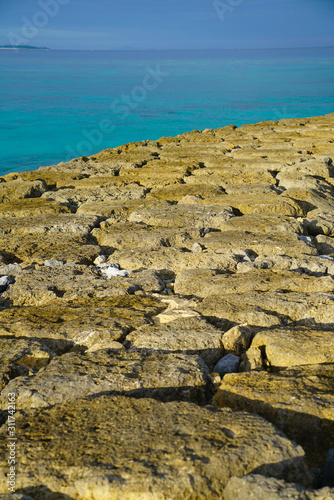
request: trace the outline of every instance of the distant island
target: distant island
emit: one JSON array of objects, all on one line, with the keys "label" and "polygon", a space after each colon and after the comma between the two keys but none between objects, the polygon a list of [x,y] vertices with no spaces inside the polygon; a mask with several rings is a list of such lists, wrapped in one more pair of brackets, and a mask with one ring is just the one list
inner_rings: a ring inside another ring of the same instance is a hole
[{"label": "distant island", "polygon": [[4,46],[0,46],[0,49],[21,49],[38,50],[50,50],[49,48],[45,47],[39,47],[24,45],[2,45]]}]

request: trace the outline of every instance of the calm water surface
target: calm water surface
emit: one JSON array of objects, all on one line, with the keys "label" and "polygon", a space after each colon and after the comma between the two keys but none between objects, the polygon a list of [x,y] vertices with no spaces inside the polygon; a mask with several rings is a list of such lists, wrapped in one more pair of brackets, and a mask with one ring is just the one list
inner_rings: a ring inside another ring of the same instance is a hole
[{"label": "calm water surface", "polygon": [[144,51],[140,52],[92,51],[0,51],[1,84],[0,91],[0,175],[10,171],[20,171],[53,164],[79,156],[92,154],[106,148],[129,142],[174,135],[195,129],[216,128],[233,123],[238,126],[259,121],[322,115],[334,111],[334,48],[323,49],[240,51]]}]

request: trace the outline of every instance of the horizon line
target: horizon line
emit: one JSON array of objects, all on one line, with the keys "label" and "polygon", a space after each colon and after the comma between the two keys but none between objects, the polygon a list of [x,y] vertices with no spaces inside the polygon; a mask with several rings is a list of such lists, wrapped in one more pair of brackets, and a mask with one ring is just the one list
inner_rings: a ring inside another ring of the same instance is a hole
[{"label": "horizon line", "polygon": [[[265,47],[247,48],[197,48],[193,49],[183,48],[175,48],[147,49],[126,48],[112,49],[88,48],[82,49],[62,48],[64,49],[56,48],[44,47],[32,46],[32,48],[26,48],[19,45],[15,46],[12,46],[14,50],[16,48],[19,50],[34,50],[39,49],[39,50],[64,51],[103,51],[126,52],[151,52],[174,51],[185,51],[189,52],[204,51],[241,51],[264,50],[277,50],[316,49],[334,48],[334,45],[324,46],[286,47],[273,47],[269,48]],[[0,49],[6,46],[0,45]]]},{"label": "horizon line", "polygon": [[265,47],[247,48],[201,48],[189,49],[177,48],[147,49],[126,48],[124,49],[121,48],[117,49],[69,49],[71,48],[63,49],[55,49],[49,48],[49,50],[60,50],[85,51],[120,51],[124,52],[129,51],[139,51],[137,52],[146,51],[157,51],[155,52],[164,51],[211,51],[215,50],[219,51],[238,50],[248,50],[246,51],[255,50],[281,50],[304,49],[330,48],[334,48],[334,44],[330,46],[318,46],[296,47],[275,47],[269,48]]}]

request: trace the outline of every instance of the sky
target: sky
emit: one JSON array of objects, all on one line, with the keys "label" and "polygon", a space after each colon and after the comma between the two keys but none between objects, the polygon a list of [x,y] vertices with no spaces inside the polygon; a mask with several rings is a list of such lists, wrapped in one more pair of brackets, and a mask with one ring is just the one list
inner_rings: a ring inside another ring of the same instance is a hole
[{"label": "sky", "polygon": [[0,0],[0,44],[44,46],[54,49],[69,50],[159,50],[238,49],[310,47],[334,46],[334,0]]}]

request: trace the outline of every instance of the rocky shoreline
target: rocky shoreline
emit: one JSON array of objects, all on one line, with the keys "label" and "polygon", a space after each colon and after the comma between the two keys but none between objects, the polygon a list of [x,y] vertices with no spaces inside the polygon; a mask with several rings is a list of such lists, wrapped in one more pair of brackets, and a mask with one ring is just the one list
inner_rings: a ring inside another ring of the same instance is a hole
[{"label": "rocky shoreline", "polygon": [[331,499],[334,493],[334,113],[326,116],[193,131],[176,137],[130,144],[35,171],[9,174],[0,178],[0,353],[1,447],[0,498],[25,499],[101,500],[226,499]]}]

